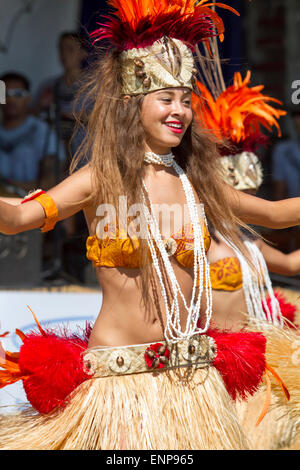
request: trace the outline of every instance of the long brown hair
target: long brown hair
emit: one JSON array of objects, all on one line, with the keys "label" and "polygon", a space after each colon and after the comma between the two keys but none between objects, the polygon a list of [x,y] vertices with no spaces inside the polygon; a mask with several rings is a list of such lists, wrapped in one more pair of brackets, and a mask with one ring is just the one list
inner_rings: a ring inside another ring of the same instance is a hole
[{"label": "long brown hair", "polygon": [[[96,205],[103,203],[111,203],[117,209],[119,196],[126,195],[130,205],[142,201],[142,181],[145,174],[144,154],[145,150],[145,136],[141,120],[141,107],[144,95],[133,96],[126,103],[122,96],[122,77],[118,51],[111,50],[98,61],[90,72],[82,91],[81,96],[82,107],[83,111],[78,115],[78,122],[82,120],[85,106],[93,104],[91,112],[88,119],[85,140],[76,155],[71,165],[71,173],[75,170],[79,162],[87,156],[92,172],[94,191],[92,195]],[[186,172],[199,198],[204,204],[206,214],[217,231],[234,242],[239,249],[249,258],[245,248],[239,237],[239,227],[246,225],[232,213],[228,203],[220,168],[220,158],[217,148],[217,142],[210,134],[193,121],[184,136],[179,146],[172,150],[178,163]],[[142,283],[146,289],[147,285],[146,274]],[[144,260],[148,255],[144,254]]]}]

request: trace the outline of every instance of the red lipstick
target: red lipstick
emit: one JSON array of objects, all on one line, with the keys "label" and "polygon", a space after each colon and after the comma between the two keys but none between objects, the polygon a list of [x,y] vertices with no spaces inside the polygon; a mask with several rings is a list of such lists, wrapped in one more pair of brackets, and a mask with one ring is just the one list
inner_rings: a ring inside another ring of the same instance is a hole
[{"label": "red lipstick", "polygon": [[173,133],[180,134],[183,132],[184,126],[182,122],[178,121],[169,121],[164,123]]}]

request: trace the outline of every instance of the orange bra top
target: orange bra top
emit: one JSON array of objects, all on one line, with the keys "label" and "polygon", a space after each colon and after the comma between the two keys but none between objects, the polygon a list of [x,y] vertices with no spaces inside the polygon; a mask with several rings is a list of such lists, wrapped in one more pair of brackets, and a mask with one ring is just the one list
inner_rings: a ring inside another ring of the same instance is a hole
[{"label": "orange bra top", "polygon": [[236,291],[242,288],[243,283],[241,267],[238,258],[234,257],[226,257],[210,265],[210,273],[212,289],[219,290],[232,291]]},{"label": "orange bra top", "polygon": [[[100,239],[95,235],[88,238],[86,243],[87,251],[87,258],[92,261],[95,267],[112,267],[139,268],[141,265],[141,253],[138,238],[132,239],[128,237],[124,238],[117,236],[112,238],[108,237],[104,239]],[[164,241],[169,256],[173,255],[180,265],[184,267],[194,267],[194,241],[192,225],[190,222],[184,226],[181,231],[176,233]],[[210,246],[211,240],[206,224],[204,225],[204,243],[206,254]]]}]

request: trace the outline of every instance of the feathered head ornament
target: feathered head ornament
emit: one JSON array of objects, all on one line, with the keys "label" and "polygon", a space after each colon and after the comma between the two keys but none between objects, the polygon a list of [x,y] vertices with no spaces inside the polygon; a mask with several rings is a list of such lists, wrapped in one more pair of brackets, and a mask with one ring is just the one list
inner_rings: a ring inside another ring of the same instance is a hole
[{"label": "feathered head ornament", "polygon": [[229,141],[233,144],[233,155],[222,156],[222,164],[226,171],[226,181],[237,189],[256,189],[261,185],[263,178],[261,165],[258,158],[254,153],[259,144],[265,144],[269,139],[263,132],[263,128],[270,132],[274,126],[280,138],[281,132],[277,120],[287,113],[283,110],[275,108],[268,103],[272,102],[282,104],[279,100],[260,93],[264,89],[264,85],[249,87],[251,76],[250,70],[243,81],[240,73],[234,74],[234,83],[224,91],[215,99],[206,87],[198,81],[197,86],[202,97],[193,96],[193,105],[196,118],[202,127],[213,132],[220,142]]},{"label": "feathered head ornament", "polygon": [[106,22],[99,24],[100,28],[90,34],[94,41],[107,40],[120,51],[120,58],[122,66],[123,88],[123,93],[131,95],[150,92],[169,87],[186,87],[193,89],[195,78],[197,72],[194,67],[193,50],[199,42],[205,41],[214,36],[218,36],[223,40],[224,28],[223,21],[215,11],[209,7],[216,6],[227,9],[238,14],[234,9],[222,3],[216,3],[206,0],[109,0],[109,4],[116,9],[114,14],[106,18]]}]

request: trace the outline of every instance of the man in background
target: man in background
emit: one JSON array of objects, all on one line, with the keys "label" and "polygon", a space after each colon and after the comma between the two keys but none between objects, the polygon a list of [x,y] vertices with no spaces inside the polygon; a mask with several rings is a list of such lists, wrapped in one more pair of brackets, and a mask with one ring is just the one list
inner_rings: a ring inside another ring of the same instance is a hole
[{"label": "man in background", "polygon": [[63,68],[62,75],[51,78],[42,83],[34,100],[32,112],[36,115],[39,115],[51,120],[60,138],[64,143],[68,157],[67,162],[69,163],[80,144],[84,136],[84,132],[79,130],[74,134],[75,123],[74,114],[74,104],[77,93],[81,85],[82,75],[84,63],[87,57],[87,52],[84,38],[75,32],[65,32],[60,35],[58,43],[58,48],[60,61]]},{"label": "man in background", "polygon": [[[48,79],[41,84],[33,103],[32,112],[46,119],[55,130],[64,144],[67,157],[64,172],[67,175],[71,160],[83,140],[86,131],[81,127],[77,129],[74,114],[76,96],[81,86],[85,61],[88,55],[86,41],[79,33],[70,31],[61,33],[58,42],[58,49],[62,70],[61,75]],[[85,240],[88,235],[84,216],[81,212],[59,224],[64,228],[60,236],[61,248],[55,247],[54,251],[61,253],[60,257],[61,262],[56,271],[51,268],[53,272],[52,276],[58,276],[68,279],[72,278],[80,282],[84,282],[84,270],[87,263],[85,255]],[[52,252],[49,257],[49,265],[53,262]],[[49,240],[52,234],[47,234]]]},{"label": "man in background", "polygon": [[[0,126],[0,178],[2,187],[13,187],[13,192],[22,197],[29,191],[40,186],[47,189],[53,185],[55,178],[54,171],[55,165],[51,164],[54,160],[58,160],[59,164],[63,162],[65,158],[63,147],[59,143],[57,136],[43,120],[29,114],[29,108],[31,99],[30,90],[30,83],[26,77],[18,73],[13,72],[4,74],[0,79],[5,83],[6,93],[6,104],[2,105],[2,122]],[[49,164],[53,171],[49,172]]]}]

